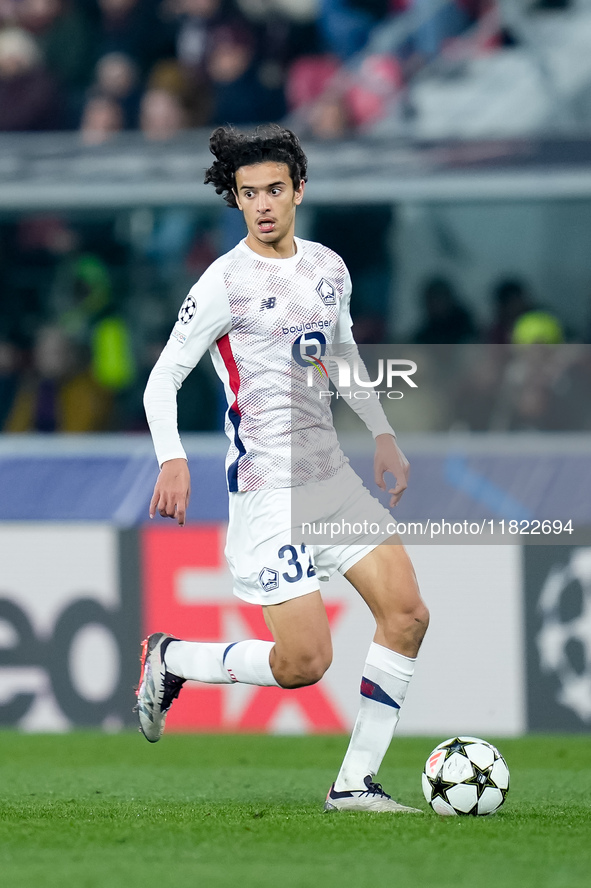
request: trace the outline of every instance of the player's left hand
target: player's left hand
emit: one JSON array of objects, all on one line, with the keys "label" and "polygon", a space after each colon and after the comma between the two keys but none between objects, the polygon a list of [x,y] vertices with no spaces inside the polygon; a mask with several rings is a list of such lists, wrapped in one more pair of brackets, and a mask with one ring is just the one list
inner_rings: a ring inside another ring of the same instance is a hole
[{"label": "player's left hand", "polygon": [[374,460],[374,476],[377,487],[386,491],[387,487],[384,476],[387,471],[394,476],[396,483],[395,487],[387,490],[391,494],[390,507],[396,506],[408,485],[408,480],[410,472],[410,464],[398,446],[394,437],[390,434],[383,434],[376,437],[376,450]]}]

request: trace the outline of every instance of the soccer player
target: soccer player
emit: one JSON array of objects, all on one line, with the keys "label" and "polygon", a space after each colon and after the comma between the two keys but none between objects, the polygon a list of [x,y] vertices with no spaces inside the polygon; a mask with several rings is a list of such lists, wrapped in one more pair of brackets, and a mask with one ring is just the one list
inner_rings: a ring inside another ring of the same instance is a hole
[{"label": "soccer player", "polygon": [[[308,162],[295,134],[274,124],[246,135],[224,126],[213,132],[209,148],[216,159],[204,177],[229,204],[243,213],[248,235],[232,250],[215,261],[192,288],[182,306],[170,338],[150,376],[144,401],[160,469],[149,511],[184,524],[190,491],[190,474],[176,423],[176,391],[208,348],[227,395],[226,431],[231,442],[225,466],[230,499],[226,555],[234,580],[234,593],[245,601],[262,606],[274,642],[256,639],[215,643],[188,642],[159,631],[144,640],[137,708],[142,732],[151,743],[160,740],[168,710],[186,681],[299,688],[319,681],[331,663],[332,650],[329,624],[317,582],[340,570],[366,602],[377,621],[363,672],[359,713],[342,766],[326,798],[325,810],[417,812],[396,802],[374,780],[392,738],[429,618],[409,558],[398,538],[364,536],[333,545],[294,544],[291,505],[294,492],[310,506],[313,521],[364,513],[384,527],[392,516],[365,488],[341,452],[326,399],[294,396],[289,381],[297,351],[310,335],[317,345],[337,346],[348,361],[358,358],[349,310],[351,281],[343,260],[325,246],[294,237],[296,210],[304,196]],[[395,506],[406,487],[409,469],[377,397],[349,401],[375,438],[375,479],[385,491],[384,473],[389,472],[396,478],[389,505]]]}]

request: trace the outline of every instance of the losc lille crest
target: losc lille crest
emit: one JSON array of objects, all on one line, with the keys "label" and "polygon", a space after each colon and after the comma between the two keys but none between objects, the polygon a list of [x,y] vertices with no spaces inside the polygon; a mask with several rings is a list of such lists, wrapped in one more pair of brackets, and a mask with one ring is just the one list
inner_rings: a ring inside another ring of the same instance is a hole
[{"label": "losc lille crest", "polygon": [[317,285],[316,290],[325,305],[329,306],[336,304],[336,291],[334,285],[329,281],[323,278]]},{"label": "losc lille crest", "polygon": [[276,570],[266,567],[261,570],[259,577],[259,582],[264,591],[271,591],[277,589],[279,585],[278,580],[278,573]]}]

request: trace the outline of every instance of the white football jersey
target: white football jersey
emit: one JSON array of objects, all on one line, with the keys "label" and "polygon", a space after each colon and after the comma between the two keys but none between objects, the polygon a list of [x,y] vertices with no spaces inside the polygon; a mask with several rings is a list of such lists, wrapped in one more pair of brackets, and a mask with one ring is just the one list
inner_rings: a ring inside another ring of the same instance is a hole
[{"label": "white football jersey", "polygon": [[[319,388],[329,389],[318,368],[319,383],[310,388],[307,384],[307,360],[294,360],[294,354],[323,356],[332,343],[353,343],[349,305],[352,284],[343,260],[326,246],[296,238],[296,254],[288,259],[270,259],[255,253],[243,242],[211,264],[186,297],[169,340],[149,379],[145,402],[159,462],[185,454],[174,426],[178,447],[172,438],[169,405],[182,381],[209,348],[216,371],[224,385],[228,404],[225,427],[230,443],[226,464],[228,490],[232,492],[295,486],[333,476],[346,461],[333,428],[330,399],[319,397]],[[376,401],[380,431],[392,431]]]}]

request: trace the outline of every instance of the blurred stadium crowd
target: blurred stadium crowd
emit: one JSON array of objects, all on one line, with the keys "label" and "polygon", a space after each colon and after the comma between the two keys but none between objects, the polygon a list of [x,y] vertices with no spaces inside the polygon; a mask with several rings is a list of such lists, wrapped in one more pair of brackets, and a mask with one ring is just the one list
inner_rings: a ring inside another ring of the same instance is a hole
[{"label": "blurred stadium crowd", "polygon": [[[167,141],[187,128],[286,120],[305,138],[338,139],[360,132],[384,115],[416,71],[463,38],[483,53],[515,39],[501,24],[495,0],[98,0],[0,0],[0,132],[79,131],[82,145],[96,146],[114,139],[121,130],[140,130],[147,140]],[[0,221],[0,431],[145,431],[141,399],[147,375],[164,344],[182,297],[205,268],[243,235],[237,212],[172,207],[111,214],[28,214]],[[573,333],[541,306],[525,280],[506,278],[480,297],[488,303],[488,328],[475,318],[450,279],[429,278],[415,296],[423,314],[415,330],[400,331],[386,326],[393,271],[388,233],[394,223],[392,207],[312,208],[305,235],[328,245],[347,258],[355,286],[354,317],[358,342],[408,341],[421,345],[488,343],[508,346],[509,351],[473,352],[474,373],[461,362],[456,381],[438,370],[450,366],[449,356],[435,348],[426,360],[435,366],[433,379],[446,380],[447,391],[432,391],[431,428],[547,428],[590,428],[591,417],[579,409],[547,413],[554,394],[570,388],[576,401],[589,374],[589,350],[560,344],[591,341],[591,331]],[[512,361],[510,344],[541,344],[571,358],[551,360],[541,377],[548,397],[520,418],[508,410],[482,409],[485,387],[499,388]],[[179,393],[179,426],[185,431],[219,429],[224,406],[222,392],[209,364],[202,362]],[[419,16],[403,41],[398,33],[396,53],[385,51],[380,36],[412,13]],[[537,8],[566,8],[569,0],[537,0]]]},{"label": "blurred stadium crowd", "polygon": [[[26,215],[17,222],[0,223],[0,352],[0,430],[6,432],[44,432],[145,431],[142,396],[148,374],[167,339],[185,291],[220,252],[220,214],[202,209],[196,214],[182,208],[143,211],[154,219],[136,219],[133,225],[150,223],[144,236],[131,239],[118,220],[94,218],[76,222],[57,215]],[[422,314],[414,331],[387,331],[386,310],[357,297],[353,302],[354,331],[360,343],[404,341],[400,354],[416,361],[425,372],[412,414],[397,401],[396,412],[406,431],[521,429],[591,429],[588,391],[591,386],[591,358],[590,337],[573,336],[554,314],[544,309],[526,282],[516,278],[501,279],[482,299],[488,301],[490,322],[483,327],[450,279],[429,277],[416,295]],[[220,429],[226,399],[208,360],[203,360],[179,392],[179,426],[184,432]],[[387,303],[392,270],[385,242],[372,255],[372,263],[351,261],[354,290],[378,293]],[[334,211],[317,208],[311,235],[349,253],[334,223]],[[512,404],[520,391],[524,403]]]},{"label": "blurred stadium crowd", "polygon": [[[496,11],[496,0],[454,0],[438,5],[421,0],[0,0],[0,131],[80,130],[85,143],[105,141],[120,130],[140,128],[148,139],[167,139],[183,128],[224,123],[255,123],[281,118],[306,106],[309,129],[320,137],[337,137],[377,120],[409,76],[439,53],[440,49],[471,29],[474,44],[484,50],[506,39],[497,19],[491,28],[490,17]],[[374,37],[411,10],[428,17],[393,54],[382,50]],[[349,62],[365,49],[362,67],[351,77]],[[485,19],[488,23],[479,39],[477,24]]]}]

